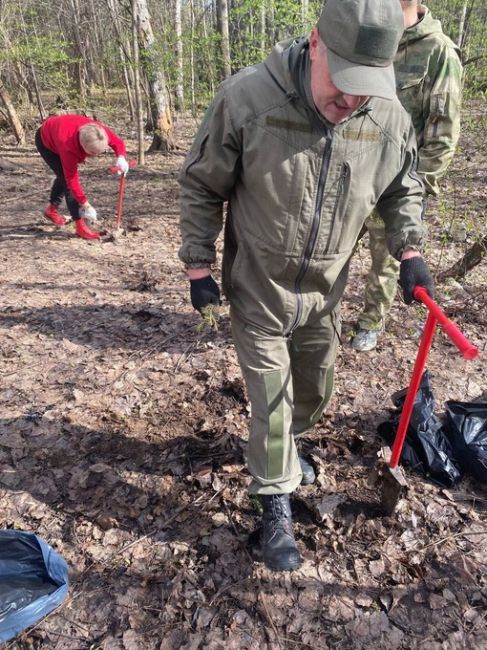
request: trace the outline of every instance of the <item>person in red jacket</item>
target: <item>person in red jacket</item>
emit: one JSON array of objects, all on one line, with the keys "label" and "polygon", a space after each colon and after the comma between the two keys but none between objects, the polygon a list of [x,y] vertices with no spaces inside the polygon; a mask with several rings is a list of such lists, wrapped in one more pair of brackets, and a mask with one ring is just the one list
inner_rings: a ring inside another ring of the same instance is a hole
[{"label": "person in red jacket", "polygon": [[51,191],[49,204],[43,213],[45,217],[58,226],[66,225],[66,221],[57,210],[64,195],[68,209],[75,224],[76,234],[85,239],[99,239],[101,235],[88,227],[85,220],[96,221],[96,211],[87,199],[79,180],[78,165],[86,160],[87,156],[95,156],[105,152],[109,146],[117,156],[116,164],[122,174],[127,174],[129,166],[126,157],[125,143],[106,126],[92,119],[74,114],[47,117],[36,133],[35,140],[36,146],[41,156],[56,175]]}]

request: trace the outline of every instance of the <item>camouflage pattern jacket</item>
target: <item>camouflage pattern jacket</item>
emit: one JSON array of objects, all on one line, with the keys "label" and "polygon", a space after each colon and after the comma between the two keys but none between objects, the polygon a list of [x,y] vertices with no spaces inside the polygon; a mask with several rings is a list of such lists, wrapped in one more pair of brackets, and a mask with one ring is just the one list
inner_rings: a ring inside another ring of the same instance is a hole
[{"label": "camouflage pattern jacket", "polygon": [[419,23],[405,30],[399,46],[395,62],[395,68],[398,98],[411,116],[418,140],[418,168],[428,194],[439,195],[438,181],[445,173],[452,159],[459,136],[462,83],[462,68],[459,57],[459,51],[455,44],[443,33],[440,22],[434,18],[426,7],[419,5],[418,14],[423,16]]}]

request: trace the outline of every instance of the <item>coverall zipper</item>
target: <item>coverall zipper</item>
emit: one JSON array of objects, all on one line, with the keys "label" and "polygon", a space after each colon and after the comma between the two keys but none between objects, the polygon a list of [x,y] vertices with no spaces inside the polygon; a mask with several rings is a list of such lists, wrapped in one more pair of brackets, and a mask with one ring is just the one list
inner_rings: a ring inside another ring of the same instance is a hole
[{"label": "coverall zipper", "polygon": [[344,162],[342,167],[338,181],[337,192],[333,211],[329,235],[327,243],[325,248],[325,252],[329,252],[331,239],[333,231],[335,227],[335,222],[339,203],[342,195],[344,182],[347,175],[349,171],[349,167],[348,163]]},{"label": "coverall zipper", "polygon": [[301,319],[303,304],[301,289],[301,283],[309,267],[312,255],[315,247],[321,221],[321,212],[325,185],[328,175],[332,146],[332,135],[327,135],[318,182],[317,193],[312,223],[310,233],[304,254],[303,260],[295,280],[295,292],[297,300],[296,314],[292,324],[287,335],[291,335],[293,331]]}]

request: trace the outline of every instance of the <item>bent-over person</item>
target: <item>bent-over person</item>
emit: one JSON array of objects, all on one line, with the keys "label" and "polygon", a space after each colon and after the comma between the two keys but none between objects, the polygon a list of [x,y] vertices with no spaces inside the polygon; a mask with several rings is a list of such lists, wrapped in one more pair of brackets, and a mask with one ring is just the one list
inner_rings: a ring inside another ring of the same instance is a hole
[{"label": "bent-over person", "polygon": [[87,157],[100,155],[110,147],[117,157],[116,165],[121,173],[126,174],[129,168],[124,142],[106,126],[87,117],[73,114],[66,114],[47,118],[36,132],[35,141],[39,153],[54,173],[56,177],[51,188],[50,201],[44,212],[44,216],[58,227],[64,226],[67,220],[57,211],[64,196],[70,214],[75,224],[76,234],[80,237],[91,240],[100,238],[100,234],[90,229],[85,221],[95,222],[97,217],[96,209],[89,202],[79,180],[78,165],[84,162]]}]

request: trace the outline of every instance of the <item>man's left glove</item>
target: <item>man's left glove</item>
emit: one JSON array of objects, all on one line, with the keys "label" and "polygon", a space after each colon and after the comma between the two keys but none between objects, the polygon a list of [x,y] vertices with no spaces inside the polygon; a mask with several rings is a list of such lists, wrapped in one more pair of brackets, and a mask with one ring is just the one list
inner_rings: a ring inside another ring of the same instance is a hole
[{"label": "man's left glove", "polygon": [[116,160],[116,165],[119,169],[117,172],[120,176],[121,174],[126,175],[128,172],[129,168],[129,164],[127,160],[124,156],[118,156]]},{"label": "man's left glove", "polygon": [[89,204],[84,206],[80,206],[79,213],[80,217],[89,222],[93,223],[97,221],[97,211]]},{"label": "man's left glove", "polygon": [[421,256],[414,256],[400,262],[399,283],[403,291],[404,300],[407,305],[411,304],[414,298],[413,291],[416,286],[420,286],[425,288],[431,298],[434,298],[435,292],[434,281],[424,260]]},{"label": "man's left glove", "polygon": [[198,279],[190,280],[190,290],[192,307],[201,312],[202,309],[208,305],[213,305],[217,306],[221,304],[219,287],[210,274],[208,276]]}]

